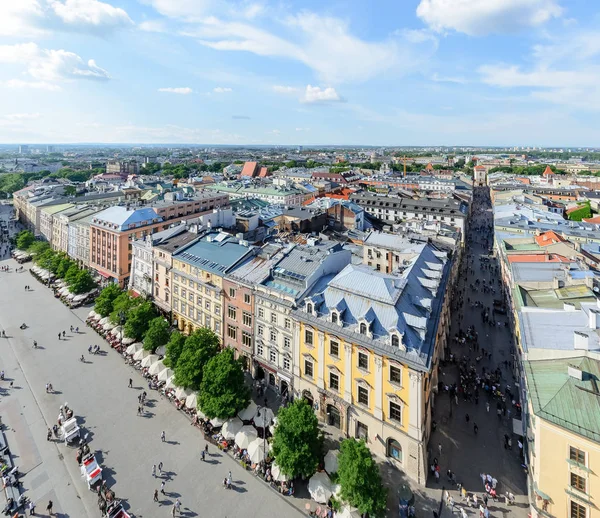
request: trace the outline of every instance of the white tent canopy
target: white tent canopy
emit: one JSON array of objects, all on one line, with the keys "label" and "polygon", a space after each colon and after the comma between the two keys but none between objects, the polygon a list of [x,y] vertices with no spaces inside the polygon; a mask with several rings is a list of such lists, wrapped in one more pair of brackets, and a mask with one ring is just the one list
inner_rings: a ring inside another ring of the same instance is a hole
[{"label": "white tent canopy", "polygon": [[110,332],[111,335],[115,336],[123,331],[123,326],[115,326]]},{"label": "white tent canopy", "polygon": [[192,391],[189,389],[185,389],[181,387],[178,387],[175,392],[175,397],[178,399],[184,399],[188,396],[192,394]]},{"label": "white tent canopy", "polygon": [[130,345],[136,342],[134,338],[129,338],[127,337],[122,340],[122,344],[128,346],[126,345]]},{"label": "white tent canopy", "polygon": [[142,344],[140,343],[134,343],[130,345],[129,345],[126,350],[126,354],[130,355],[134,355],[139,351],[143,349]]},{"label": "white tent canopy", "polygon": [[284,482],[288,480],[288,477],[284,474],[282,473],[280,468],[277,464],[276,462],[273,462],[271,470],[271,473],[273,480],[280,482]]},{"label": "white tent canopy", "polygon": [[255,402],[251,401],[248,407],[238,413],[238,417],[243,421],[248,421],[253,419],[257,412],[258,408]]},{"label": "white tent canopy", "polygon": [[198,405],[198,394],[194,392],[187,397],[185,402],[185,406],[190,409],[196,409]]},{"label": "white tent canopy", "polygon": [[241,429],[243,426],[243,422],[239,418],[235,417],[227,420],[224,424],[222,428],[221,433],[225,439],[234,439],[236,435]]},{"label": "white tent canopy", "polygon": [[339,450],[329,450],[324,459],[324,463],[325,471],[330,474],[337,472],[338,468],[338,460]]},{"label": "white tent canopy", "polygon": [[339,513],[336,513],[336,518],[360,518],[360,514],[358,510],[358,509],[355,508],[348,505],[344,505]]},{"label": "white tent canopy", "polygon": [[274,414],[272,410],[268,407],[264,407],[254,416],[253,422],[256,427],[261,427],[268,428],[273,420],[274,418]]},{"label": "white tent canopy", "polygon": [[258,438],[258,434],[256,430],[253,426],[247,425],[241,428],[235,435],[235,443],[242,449],[246,449],[251,442]]},{"label": "white tent canopy", "polygon": [[328,476],[325,472],[318,472],[310,478],[308,485],[308,490],[311,496],[316,502],[326,504],[333,494],[331,482]]},{"label": "white tent canopy", "polygon": [[174,373],[173,372],[170,368],[165,368],[158,373],[158,381],[167,381],[171,378],[172,378]]},{"label": "white tent canopy", "polygon": [[226,421],[225,419],[221,419],[221,418],[216,417],[212,419],[211,418],[210,422],[213,427],[217,428],[222,426]]},{"label": "white tent canopy", "polygon": [[163,362],[162,360],[156,360],[150,367],[148,372],[152,375],[157,375],[162,371],[166,369],[166,367]]},{"label": "white tent canopy", "polygon": [[156,355],[151,354],[147,356],[142,360],[141,365],[143,367],[149,367],[153,364],[158,361],[158,356]]},{"label": "white tent canopy", "polygon": [[143,349],[139,349],[133,356],[134,361],[138,361],[142,360],[150,355],[150,352]]},{"label": "white tent canopy", "polygon": [[258,463],[265,459],[267,450],[267,445],[265,440],[261,438],[257,438],[249,444],[247,448],[248,454],[252,463]]},{"label": "white tent canopy", "polygon": [[165,386],[166,389],[175,389],[176,387],[175,383],[174,382],[174,376],[172,376],[168,378]]}]

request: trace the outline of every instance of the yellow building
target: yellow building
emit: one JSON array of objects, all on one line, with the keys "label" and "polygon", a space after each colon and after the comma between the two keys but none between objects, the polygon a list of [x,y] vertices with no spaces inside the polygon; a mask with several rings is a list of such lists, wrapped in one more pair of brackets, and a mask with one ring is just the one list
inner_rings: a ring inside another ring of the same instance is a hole
[{"label": "yellow building", "polygon": [[437,360],[446,343],[449,318],[445,292],[450,267],[446,254],[429,245],[421,245],[421,251],[400,276],[375,272],[366,266],[349,265],[321,288],[308,295],[294,315],[299,322],[295,363],[298,393],[312,404],[319,418],[340,430],[346,436],[364,438],[373,453],[382,458],[387,458],[419,483],[424,484],[427,477],[427,445],[429,438],[434,394],[431,389],[437,385]]},{"label": "yellow building", "polygon": [[240,244],[238,240],[225,233],[212,232],[204,235],[201,239],[179,249],[172,257],[171,282],[172,290],[171,295],[173,319],[177,321],[178,328],[188,334],[197,328],[204,327],[212,329],[223,342],[224,297],[223,288],[223,277],[250,254],[252,249],[245,244]]},{"label": "yellow building", "polygon": [[528,396],[528,429],[527,433],[528,449],[530,513],[533,518],[600,518],[600,361],[587,354],[569,358],[528,361],[524,362],[525,377]]}]

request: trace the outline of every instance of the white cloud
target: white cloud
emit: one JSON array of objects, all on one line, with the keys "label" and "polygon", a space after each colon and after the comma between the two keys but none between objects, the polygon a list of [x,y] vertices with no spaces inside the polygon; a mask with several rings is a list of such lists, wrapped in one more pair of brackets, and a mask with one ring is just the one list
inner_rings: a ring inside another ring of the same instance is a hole
[{"label": "white cloud", "polygon": [[493,33],[513,32],[524,29],[541,25],[553,18],[560,17],[563,11],[556,0],[421,0],[416,11],[417,15],[434,30],[441,32],[447,30],[453,30],[473,36],[478,36]]},{"label": "white cloud", "polygon": [[24,37],[38,37],[55,30],[86,32],[94,31],[103,34],[109,31],[133,25],[132,21],[125,10],[115,7],[108,3],[97,0],[1,0],[0,5],[0,35]]},{"label": "white cloud", "polygon": [[178,94],[183,95],[187,95],[193,93],[193,92],[192,88],[188,87],[166,87],[162,88],[157,89],[159,92],[168,93]]},{"label": "white cloud", "polygon": [[146,3],[151,5],[159,13],[166,16],[176,18],[183,18],[189,21],[197,20],[200,16],[205,15],[213,0],[142,0]]},{"label": "white cloud", "polygon": [[431,45],[431,38],[417,37],[412,33],[397,32],[380,41],[366,41],[353,35],[347,23],[337,18],[319,15],[305,11],[299,14],[287,18],[271,25],[273,30],[281,30],[285,36],[280,36],[251,24],[211,17],[202,19],[196,30],[182,32],[181,34],[197,38],[201,44],[216,50],[250,52],[261,56],[282,57],[303,63],[316,72],[320,79],[331,84],[354,81],[365,81],[392,68],[405,72],[412,67],[416,68],[422,64],[421,47],[427,48],[429,53],[435,45]]},{"label": "white cloud", "polygon": [[300,89],[295,87],[290,86],[276,85],[275,85],[271,88],[276,92],[282,94],[290,94],[297,93],[301,90]]},{"label": "white cloud", "polygon": [[97,65],[92,58],[86,62],[77,54],[64,50],[44,49],[40,48],[34,43],[11,45],[0,45],[0,63],[22,63],[26,65],[28,74],[39,81],[51,83],[61,81],[79,79],[104,80],[110,79],[109,73]]},{"label": "white cloud", "polygon": [[41,116],[40,115],[39,113],[15,113],[11,114],[8,114],[4,116],[5,119],[10,120],[28,120],[37,119]]},{"label": "white cloud", "polygon": [[138,28],[143,31],[148,32],[154,32],[159,33],[166,32],[166,27],[165,23],[161,20],[148,20],[142,22],[138,24]]},{"label": "white cloud", "polygon": [[49,0],[49,6],[60,20],[69,26],[102,28],[102,30],[114,29],[120,27],[126,27],[132,25],[133,23],[126,11],[106,3],[95,0]]},{"label": "white cloud", "polygon": [[25,81],[17,79],[13,79],[1,82],[0,81],[0,86],[16,89],[32,89],[54,91],[60,91],[61,87],[57,85],[42,81]]},{"label": "white cloud", "polygon": [[213,92],[219,94],[224,93],[228,93],[233,91],[232,88],[226,87],[215,87],[214,89],[213,87]]},{"label": "white cloud", "polygon": [[436,73],[435,73],[431,76],[431,80],[435,82],[447,82],[459,84],[465,84],[469,82],[466,78],[459,76],[442,76]]},{"label": "white cloud", "polygon": [[339,95],[336,90],[332,87],[321,88],[317,86],[307,85],[305,92],[301,100],[306,103],[320,103],[339,102],[343,100]]}]

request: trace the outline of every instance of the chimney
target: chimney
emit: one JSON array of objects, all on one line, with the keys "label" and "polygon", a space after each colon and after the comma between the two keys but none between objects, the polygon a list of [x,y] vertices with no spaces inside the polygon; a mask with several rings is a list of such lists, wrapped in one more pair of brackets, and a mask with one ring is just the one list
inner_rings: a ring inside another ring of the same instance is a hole
[{"label": "chimney", "polygon": [[590,309],[589,314],[589,328],[593,330],[599,329],[600,327],[600,310],[598,309]]},{"label": "chimney", "polygon": [[574,331],[574,350],[590,350],[590,338],[588,334],[577,331]]}]

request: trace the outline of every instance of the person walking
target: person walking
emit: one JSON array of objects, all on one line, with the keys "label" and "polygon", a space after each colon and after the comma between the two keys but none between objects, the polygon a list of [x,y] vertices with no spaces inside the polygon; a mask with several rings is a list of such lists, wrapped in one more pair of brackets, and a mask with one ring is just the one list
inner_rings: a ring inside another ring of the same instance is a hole
[{"label": "person walking", "polygon": [[177,512],[180,513],[181,503],[178,497],[175,502],[174,507],[175,507]]},{"label": "person walking", "polygon": [[440,455],[441,457],[442,453],[442,446],[440,442],[438,445],[439,456]]},{"label": "person walking", "polygon": [[164,491],[165,486],[165,482],[164,479],[161,483],[160,490],[161,494],[165,495],[165,489]]},{"label": "person walking", "polygon": [[58,336],[59,342],[61,339],[61,334],[59,331]]},{"label": "person walking", "polygon": [[129,380],[128,388],[133,388],[132,385],[132,380],[130,377]]},{"label": "person walking", "polygon": [[156,465],[155,463],[152,467],[152,475],[155,479],[156,477]]},{"label": "person walking", "polygon": [[486,409],[487,413],[489,413],[490,407],[490,406],[489,402],[486,402]]},{"label": "person walking", "polygon": [[470,418],[469,414],[466,414],[465,417],[466,422],[468,425]]},{"label": "person walking", "polygon": [[50,500],[46,508],[47,513],[48,511],[49,516],[52,516],[53,514],[53,502]]},{"label": "person walking", "polygon": [[453,497],[451,496],[449,496],[448,500],[448,504],[450,508],[452,514],[454,511],[454,507],[455,503]]},{"label": "person walking", "polygon": [[162,431],[161,434],[161,440],[162,442],[166,442],[166,436],[165,431]]},{"label": "person walking", "polygon": [[158,493],[158,489],[155,489],[154,492],[153,496],[153,500],[154,502],[158,502],[159,500]]},{"label": "person walking", "polygon": [[477,435],[478,431],[478,426],[475,422],[474,424],[474,434]]},{"label": "person walking", "polygon": [[160,463],[159,461],[158,467],[158,471],[160,476],[162,476],[162,472],[163,466],[162,460]]},{"label": "person walking", "polygon": [[30,516],[35,516],[35,503],[31,500],[30,499],[28,506],[28,508]]}]

